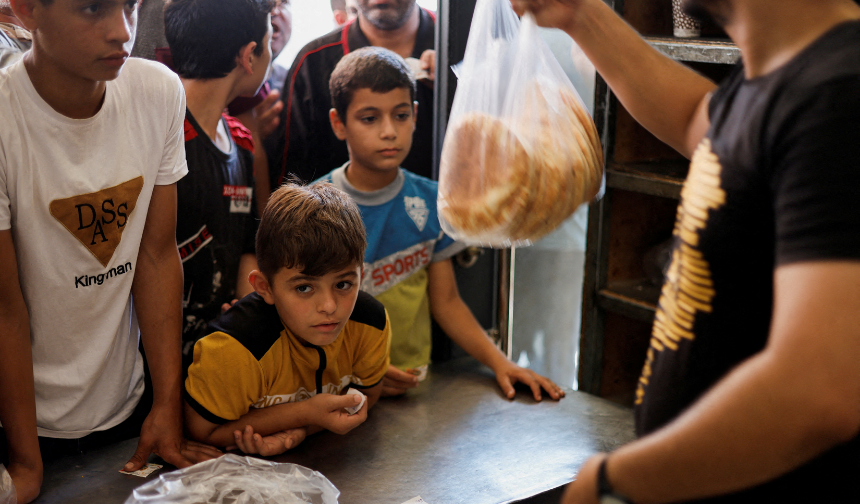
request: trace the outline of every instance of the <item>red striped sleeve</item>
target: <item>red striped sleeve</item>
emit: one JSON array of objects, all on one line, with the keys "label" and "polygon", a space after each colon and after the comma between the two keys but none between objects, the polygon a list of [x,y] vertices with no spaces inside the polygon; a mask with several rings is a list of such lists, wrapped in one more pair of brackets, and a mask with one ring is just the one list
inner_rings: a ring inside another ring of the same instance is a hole
[{"label": "red striped sleeve", "polygon": [[222,114],[225,120],[235,143],[240,147],[251,152],[252,154],[254,153],[255,145],[250,131],[236,118],[226,114]]}]

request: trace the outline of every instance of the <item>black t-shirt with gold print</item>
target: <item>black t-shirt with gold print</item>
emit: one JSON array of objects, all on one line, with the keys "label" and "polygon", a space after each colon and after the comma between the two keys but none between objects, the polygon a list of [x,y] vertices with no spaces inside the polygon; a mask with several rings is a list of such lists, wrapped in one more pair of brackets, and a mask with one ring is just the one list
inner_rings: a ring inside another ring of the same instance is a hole
[{"label": "black t-shirt with gold print", "polygon": [[[773,271],[778,266],[797,262],[838,259],[860,260],[860,210],[854,205],[860,195],[860,21],[837,26],[777,71],[746,81],[741,64],[714,94],[709,105],[711,128],[693,156],[676,218],[673,256],[660,299],[647,356],[636,396],[636,434],[645,435],[667,424],[742,361],[762,350],[767,342],[773,305]],[[834,449],[805,466],[766,485],[726,497],[730,502],[845,502],[860,499],[860,443],[857,439]]]}]

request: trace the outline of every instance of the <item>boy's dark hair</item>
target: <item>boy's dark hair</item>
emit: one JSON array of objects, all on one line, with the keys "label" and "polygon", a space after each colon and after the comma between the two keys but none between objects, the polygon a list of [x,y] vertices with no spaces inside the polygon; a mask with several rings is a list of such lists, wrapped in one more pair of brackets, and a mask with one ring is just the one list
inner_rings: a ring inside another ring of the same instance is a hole
[{"label": "boy's dark hair", "polygon": [[346,112],[356,90],[366,88],[377,93],[386,93],[397,88],[405,88],[409,90],[410,96],[410,103],[414,102],[416,90],[415,80],[409,67],[401,57],[392,51],[379,47],[369,46],[352,51],[341,59],[336,66],[331,76],[329,83],[330,93],[332,97],[332,106],[342,121],[346,123]]},{"label": "boy's dark hair", "polygon": [[192,79],[213,79],[227,76],[236,66],[236,58],[241,48],[251,42],[258,43],[253,53],[259,56],[264,52],[263,41],[268,29],[268,15],[273,9],[273,0],[169,0],[164,9],[165,34],[171,51],[174,70],[182,77]]},{"label": "boy's dark hair", "polygon": [[366,241],[365,229],[358,208],[348,195],[329,183],[320,182],[310,186],[286,183],[271,194],[262,216],[256,237],[256,255],[259,269],[270,282],[280,268],[301,268],[302,275],[321,276],[327,273],[363,264]]}]

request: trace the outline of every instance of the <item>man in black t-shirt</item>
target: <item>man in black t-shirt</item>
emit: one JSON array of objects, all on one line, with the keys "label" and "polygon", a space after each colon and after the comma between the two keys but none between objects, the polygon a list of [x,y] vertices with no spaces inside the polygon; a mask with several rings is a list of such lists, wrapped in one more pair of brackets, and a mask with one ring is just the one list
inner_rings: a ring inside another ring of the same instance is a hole
[{"label": "man in black t-shirt", "polygon": [[640,439],[608,455],[600,453],[587,461],[565,494],[564,502],[850,502],[860,501],[860,226],[855,200],[860,196],[860,8],[850,0],[684,0],[689,13],[709,16],[723,26],[741,50],[742,62],[720,87],[655,51],[600,0],[512,0],[516,9],[535,11],[539,24],[562,28],[578,42],[629,112],[656,136],[692,159],[674,227],[675,246],[652,330],[652,337],[636,394],[636,428]]}]

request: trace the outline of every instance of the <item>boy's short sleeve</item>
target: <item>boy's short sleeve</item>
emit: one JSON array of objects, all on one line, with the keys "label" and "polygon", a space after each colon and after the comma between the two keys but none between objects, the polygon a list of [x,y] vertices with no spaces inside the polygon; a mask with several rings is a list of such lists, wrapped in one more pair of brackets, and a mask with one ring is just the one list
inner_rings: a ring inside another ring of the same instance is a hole
[{"label": "boy's short sleeve", "polygon": [[840,260],[860,260],[860,214],[855,207],[860,183],[860,93],[860,83],[855,76],[832,81],[816,89],[807,102],[797,107],[797,112],[790,117],[790,127],[784,128],[784,135],[771,151],[778,153],[773,162],[772,190],[775,196],[773,210],[776,217],[776,258],[778,266],[803,261]]},{"label": "boy's short sleeve", "polygon": [[438,240],[436,242],[431,262],[437,262],[448,259],[452,257],[467,247],[466,244],[456,241],[442,231],[440,231]]},{"label": "boy's short sleeve", "polygon": [[168,132],[165,141],[161,164],[155,181],[155,185],[169,185],[176,182],[186,175],[188,171],[185,152],[184,128],[186,109],[186,98],[184,89],[177,75],[171,74],[172,81],[175,85],[171,86],[170,91],[165,93],[165,112],[169,118]]},{"label": "boy's short sleeve", "polygon": [[221,332],[215,332],[201,339],[195,344],[193,352],[193,361],[188,370],[188,376],[185,382],[186,400],[192,408],[206,420],[215,424],[222,424],[238,419],[249,411],[250,407],[264,397],[265,393],[262,367],[257,359],[239,342],[231,336]]},{"label": "boy's short sleeve", "polygon": [[391,330],[387,310],[385,310],[385,328],[379,329],[371,325],[365,325],[361,340],[355,352],[355,361],[353,365],[353,376],[357,379],[356,388],[369,388],[379,383],[383,378],[390,364]]},{"label": "boy's short sleeve", "polygon": [[0,230],[11,229],[12,213],[10,191],[8,185],[9,172],[13,168],[8,164],[7,146],[3,144],[13,137],[11,128],[19,120],[13,116],[10,106],[11,86],[10,67],[7,67],[0,75],[0,117],[4,117],[0,122]]}]

